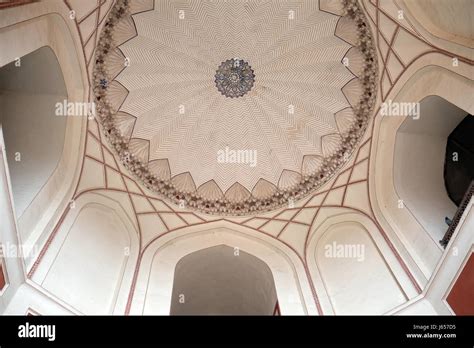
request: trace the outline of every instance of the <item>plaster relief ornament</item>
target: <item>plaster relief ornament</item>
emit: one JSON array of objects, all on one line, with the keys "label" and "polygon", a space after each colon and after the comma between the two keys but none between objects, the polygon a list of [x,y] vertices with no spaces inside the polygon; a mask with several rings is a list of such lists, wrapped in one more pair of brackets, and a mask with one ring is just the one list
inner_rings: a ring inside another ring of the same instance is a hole
[{"label": "plaster relief ornament", "polygon": [[233,58],[221,63],[221,64],[216,72],[215,81],[217,88],[221,94],[227,97],[234,98],[241,97],[250,91],[254,85],[255,79],[254,71],[251,68],[248,63],[243,60],[237,58]]},{"label": "plaster relief ornament", "polygon": [[[93,89],[102,131],[121,162],[138,182],[165,199],[179,206],[206,213],[220,215],[251,215],[293,204],[314,192],[330,179],[349,160],[364,134],[373,112],[376,97],[377,61],[372,34],[366,17],[357,0],[296,0],[263,2],[259,0],[237,1],[210,1],[189,0],[185,9],[176,12],[173,1],[156,1],[153,9],[146,11],[137,10],[134,1],[117,0],[106,21],[97,46],[93,79]],[[218,23],[208,18],[219,18]]]}]

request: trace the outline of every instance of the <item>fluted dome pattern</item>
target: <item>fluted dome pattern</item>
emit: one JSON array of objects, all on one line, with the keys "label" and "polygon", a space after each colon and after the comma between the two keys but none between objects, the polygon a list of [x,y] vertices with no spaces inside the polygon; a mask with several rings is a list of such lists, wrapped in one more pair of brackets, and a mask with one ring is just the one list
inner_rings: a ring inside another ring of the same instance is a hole
[{"label": "fluted dome pattern", "polygon": [[[295,188],[308,176],[327,177],[334,166],[328,167],[328,160],[347,152],[355,144],[341,144],[347,138],[356,120],[354,109],[361,99],[364,89],[359,79],[365,57],[358,49],[358,34],[355,20],[343,15],[342,2],[335,0],[230,1],[222,0],[206,1],[194,0],[172,1],[155,1],[154,7],[145,9],[147,1],[141,0],[143,10],[130,7],[131,15],[116,12],[118,19],[106,32],[113,42],[110,53],[106,39],[102,40],[105,74],[107,106],[114,112],[113,124],[126,142],[125,158],[130,155],[144,165],[149,174],[174,190],[173,196],[179,198],[182,193],[194,194],[209,200],[228,200],[232,202],[242,202],[252,198],[261,199],[270,197],[278,191],[286,192]],[[222,63],[230,59],[249,63],[255,76],[252,88],[239,98],[226,98],[216,87],[216,71]],[[220,153],[251,153],[252,161],[238,160],[219,161]],[[142,173],[144,169],[137,165],[133,171]],[[151,186],[154,179],[148,179]]]}]

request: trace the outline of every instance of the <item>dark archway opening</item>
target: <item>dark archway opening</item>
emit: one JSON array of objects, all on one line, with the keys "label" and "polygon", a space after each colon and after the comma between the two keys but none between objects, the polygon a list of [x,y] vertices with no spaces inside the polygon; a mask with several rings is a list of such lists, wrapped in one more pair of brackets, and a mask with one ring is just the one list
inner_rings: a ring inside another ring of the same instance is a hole
[{"label": "dark archway opening", "polygon": [[447,141],[445,162],[444,169],[444,179],[447,192],[451,200],[459,207],[464,196],[474,178],[474,117],[468,114],[450,134]]},{"label": "dark archway opening", "polygon": [[271,271],[267,264],[251,254],[223,245],[219,245],[194,252],[184,257],[177,263],[175,271],[170,315],[273,315],[278,307],[277,298],[273,276]]}]

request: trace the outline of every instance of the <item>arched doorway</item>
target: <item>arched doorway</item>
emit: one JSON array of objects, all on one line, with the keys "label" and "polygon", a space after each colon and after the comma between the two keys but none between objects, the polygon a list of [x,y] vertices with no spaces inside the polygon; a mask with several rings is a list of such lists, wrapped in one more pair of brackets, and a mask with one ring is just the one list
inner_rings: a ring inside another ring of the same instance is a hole
[{"label": "arched doorway", "polygon": [[60,65],[52,49],[48,46],[44,46],[5,66],[0,69],[0,103],[2,110],[0,117],[0,125],[3,132],[13,194],[14,204],[17,217],[20,218],[41,189],[50,178],[58,165],[63,151],[67,118],[55,116],[55,105],[67,99],[67,91]]},{"label": "arched doorway", "polygon": [[140,267],[134,291],[131,298],[131,304],[130,315],[169,315],[172,307],[173,290],[176,266],[184,257],[199,251],[223,245],[229,247],[232,252],[239,249],[240,255],[244,252],[262,261],[271,271],[278,300],[278,305],[282,315],[290,315],[319,314],[316,302],[311,290],[305,267],[301,260],[296,253],[279,241],[254,230],[225,221],[216,221],[205,224],[193,226],[162,235],[147,246],[140,260]]},{"label": "arched doorway", "polygon": [[224,245],[216,246],[196,251],[183,257],[176,265],[174,279],[170,315],[200,315],[204,314],[223,315],[272,315],[277,307],[277,299],[274,281],[271,271],[267,264],[256,257],[244,251]]},{"label": "arched doorway", "polygon": [[407,117],[398,130],[395,145],[394,168],[394,181],[396,190],[406,206],[430,235],[434,241],[439,241],[443,236],[448,226],[445,223],[445,217],[452,218],[456,210],[456,206],[449,197],[446,189],[443,175],[447,140],[449,135],[453,130],[469,113],[439,96],[429,96],[420,101],[420,119]]}]

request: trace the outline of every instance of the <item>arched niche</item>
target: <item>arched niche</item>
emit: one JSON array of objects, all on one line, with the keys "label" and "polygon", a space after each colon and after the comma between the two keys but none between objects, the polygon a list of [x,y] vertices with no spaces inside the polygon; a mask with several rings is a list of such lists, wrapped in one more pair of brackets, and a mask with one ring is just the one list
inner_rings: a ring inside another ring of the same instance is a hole
[{"label": "arched niche", "polygon": [[474,48],[474,41],[472,37],[472,20],[471,16],[472,10],[472,2],[469,0],[445,1],[431,0],[402,0],[402,4],[407,8],[413,17],[423,28],[436,37],[451,42],[470,48]]},{"label": "arched niche", "polygon": [[442,239],[448,227],[445,222],[445,217],[452,218],[457,210],[456,205],[452,202],[447,193],[443,176],[446,151],[447,138],[454,129],[468,114],[467,112],[439,96],[434,95],[423,98],[420,102],[420,113],[419,118],[407,117],[399,127],[396,134],[393,171],[395,189],[403,203],[436,243]]},{"label": "arched niche", "polygon": [[[395,160],[397,132],[407,117],[382,117],[379,111],[375,119],[374,132],[374,140],[372,146],[370,169],[373,175],[369,177],[369,181],[371,200],[374,210],[382,226],[407,262],[408,266],[422,288],[426,285],[442,254],[442,249],[438,239],[429,233],[420,222],[415,212],[407,207],[396,188],[396,171]],[[412,67],[401,80],[402,86],[395,96],[390,96],[391,102],[417,103],[429,96],[438,96],[461,109],[473,114],[474,110],[472,99],[467,97],[468,93],[474,86],[474,82],[468,78],[469,68],[461,64],[456,68],[458,73],[437,65],[430,65],[422,67],[427,61],[418,61],[418,65]],[[441,219],[440,226],[445,223]],[[438,57],[431,57],[432,61]],[[444,152],[439,156],[444,156]],[[419,193],[417,188],[415,193]]]},{"label": "arched niche", "polygon": [[67,118],[55,116],[55,105],[67,99],[67,92],[60,66],[54,53],[49,46],[44,46],[20,58],[18,65],[16,61],[10,63],[0,69],[0,103],[2,110],[0,117],[0,122],[3,133],[16,215],[19,220],[42,188],[52,176],[61,158],[64,145]]},{"label": "arched niche", "polygon": [[307,248],[307,263],[325,314],[346,315],[361,315],[384,314],[401,305],[418,294],[403,267],[398,256],[392,251],[374,222],[367,217],[358,213],[345,213],[328,218],[311,233]]},{"label": "arched niche", "polygon": [[244,251],[224,245],[216,246],[196,251],[181,258],[176,265],[173,284],[173,289],[170,313],[172,315],[273,315],[277,302],[276,292],[272,273],[268,265],[256,257]]},{"label": "arched niche", "polygon": [[[0,55],[0,67],[3,67],[44,47],[52,51],[58,64],[63,77],[68,102],[76,102],[83,103],[88,101],[88,78],[79,37],[74,22],[70,20],[68,8],[62,2],[41,2],[1,11],[9,16],[3,16],[0,22],[0,46],[9,48],[2,51]],[[82,156],[84,147],[87,117],[65,117],[65,127],[60,157],[53,170],[45,182],[39,183],[36,188],[40,187],[25,209],[14,215],[19,239],[18,243],[23,246],[25,270],[29,270],[38,256],[37,252],[46,241],[72,196],[81,171]],[[22,134],[22,138],[28,140],[31,134]],[[22,159],[28,158],[28,153],[22,153]],[[47,85],[50,81],[44,80],[42,85]]]},{"label": "arched niche", "polygon": [[100,194],[90,193],[78,198],[73,209],[71,209],[60,226],[52,243],[48,246],[42,259],[31,280],[39,285],[62,302],[66,303],[74,309],[78,314],[124,314],[139,252],[138,233],[131,219],[119,202]]},{"label": "arched niche", "polygon": [[142,257],[130,313],[136,315],[169,315],[171,306],[175,268],[181,258],[194,252],[211,247],[222,245],[245,252],[258,258],[270,268],[273,277],[281,315],[302,314],[318,314],[303,262],[296,253],[279,241],[251,229],[225,221],[217,221],[201,225],[186,227],[159,237],[146,247]]}]

